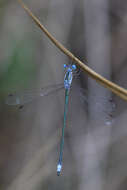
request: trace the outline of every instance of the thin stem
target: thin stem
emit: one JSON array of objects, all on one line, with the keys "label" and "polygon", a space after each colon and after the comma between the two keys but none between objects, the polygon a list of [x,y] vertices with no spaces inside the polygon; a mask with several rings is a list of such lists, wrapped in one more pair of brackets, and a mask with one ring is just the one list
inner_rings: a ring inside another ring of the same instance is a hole
[{"label": "thin stem", "polygon": [[81,61],[68,50],[58,41],[51,35],[48,31],[41,23],[37,18],[38,17],[35,17],[28,7],[21,1],[23,0],[18,0],[19,2],[36,24],[55,45],[56,46],[66,55],[78,65],[76,66],[78,66],[86,73],[92,78],[97,81],[97,82],[110,90],[117,95],[123,99],[127,101],[127,90],[112,82],[103,77],[91,69]]}]

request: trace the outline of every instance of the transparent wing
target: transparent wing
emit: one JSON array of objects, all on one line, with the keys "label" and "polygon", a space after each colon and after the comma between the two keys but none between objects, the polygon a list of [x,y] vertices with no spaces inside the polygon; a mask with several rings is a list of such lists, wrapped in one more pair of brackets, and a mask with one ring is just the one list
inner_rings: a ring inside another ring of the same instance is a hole
[{"label": "transparent wing", "polygon": [[8,105],[13,105],[11,106],[18,105],[23,105],[32,101],[35,99],[39,98],[39,97],[48,95],[54,93],[59,90],[64,89],[64,85],[62,84],[59,84],[55,85],[49,85],[43,88],[36,90],[37,89],[33,90],[26,90],[20,93],[21,92],[17,93],[19,92],[11,93],[9,94],[6,99],[5,102]]},{"label": "transparent wing", "polygon": [[[111,126],[114,120],[114,114],[116,107],[116,105],[112,98],[104,97],[99,97],[98,101],[95,103],[98,108],[99,109],[106,114],[105,117],[106,115],[105,121],[104,121],[107,126]],[[86,108],[88,108],[88,91],[83,89],[80,89],[80,93],[81,99],[86,104]],[[93,94],[91,95],[91,99],[93,96],[93,98],[97,95]]]},{"label": "transparent wing", "polygon": [[[103,105],[102,104],[107,107],[107,110],[103,112],[106,112],[110,114],[111,114],[115,111],[116,107],[116,105],[112,98],[100,97],[98,101],[96,102],[96,106],[97,104],[99,109],[99,106]],[[88,91],[81,88],[80,89],[80,96],[82,101],[83,99],[83,101],[87,106],[88,104]],[[93,94],[92,93],[91,98],[93,97],[93,98],[97,95]]]}]

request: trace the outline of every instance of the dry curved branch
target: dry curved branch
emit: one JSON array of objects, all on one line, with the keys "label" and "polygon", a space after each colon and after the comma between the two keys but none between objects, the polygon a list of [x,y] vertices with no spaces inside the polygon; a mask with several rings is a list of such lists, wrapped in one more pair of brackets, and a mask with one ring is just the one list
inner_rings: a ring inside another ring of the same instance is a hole
[{"label": "dry curved branch", "polygon": [[68,50],[58,41],[51,35],[48,31],[41,23],[33,14],[30,10],[22,1],[23,0],[18,0],[19,2],[36,24],[55,45],[56,46],[66,55],[78,65],[76,66],[78,66],[86,73],[92,78],[97,81],[97,82],[110,90],[118,96],[127,101],[127,90],[112,82],[103,77],[91,69],[81,61]]}]

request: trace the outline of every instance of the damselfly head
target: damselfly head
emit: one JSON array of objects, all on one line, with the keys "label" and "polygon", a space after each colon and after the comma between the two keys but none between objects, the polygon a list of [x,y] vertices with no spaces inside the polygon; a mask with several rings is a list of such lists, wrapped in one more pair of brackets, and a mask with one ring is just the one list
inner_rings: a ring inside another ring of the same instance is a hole
[{"label": "damselfly head", "polygon": [[71,65],[70,64],[68,65],[69,64],[64,64],[64,68],[67,69],[68,72],[71,72],[76,70],[77,68],[75,64]]}]

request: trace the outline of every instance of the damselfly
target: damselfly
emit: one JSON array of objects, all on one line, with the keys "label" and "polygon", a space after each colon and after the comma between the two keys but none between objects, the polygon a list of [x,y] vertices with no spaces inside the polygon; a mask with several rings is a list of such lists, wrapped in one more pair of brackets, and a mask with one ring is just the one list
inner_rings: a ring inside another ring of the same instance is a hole
[{"label": "damselfly", "polygon": [[66,126],[66,122],[67,112],[69,96],[70,88],[72,83],[73,77],[73,71],[76,70],[76,65],[68,65],[64,64],[64,67],[66,70],[64,78],[64,84],[51,85],[44,88],[42,88],[39,90],[30,91],[26,91],[22,93],[10,93],[7,98],[6,100],[6,104],[11,105],[18,105],[20,109],[21,108],[22,108],[24,104],[28,103],[39,97],[48,95],[57,91],[61,89],[65,89],[65,99],[64,114],[64,118],[62,130],[62,133],[60,145],[60,149],[59,158],[57,166],[57,175],[59,176],[61,172],[62,168],[63,151],[64,141],[64,131]]},{"label": "damselfly", "polygon": [[[45,87],[38,90],[27,90],[21,93],[10,93],[7,98],[6,100],[6,104],[14,106],[19,106],[19,108],[22,108],[25,104],[30,102],[40,97],[46,96],[62,89],[65,89],[65,97],[64,114],[64,118],[62,130],[61,140],[60,145],[60,149],[59,158],[57,166],[57,175],[59,176],[61,172],[62,168],[63,153],[64,139],[64,131],[66,127],[66,122],[68,106],[69,95],[70,89],[72,82],[73,78],[74,70],[76,70],[76,66],[74,65],[66,65],[65,63],[64,67],[66,70],[64,78],[64,85],[63,83],[55,85],[50,85]],[[112,113],[115,107],[115,104],[110,100],[104,99],[106,98],[103,98],[99,101],[102,102],[102,100],[104,104],[107,104],[108,100],[111,106],[111,110],[107,110],[107,115]],[[80,95],[82,92],[85,103],[89,103],[87,101],[87,97],[88,95],[87,90],[80,89]],[[109,119],[106,121],[107,123],[108,126],[111,122]],[[98,103],[99,105],[99,102]]]},{"label": "damselfly", "polygon": [[68,69],[67,70],[65,74],[64,80],[65,96],[65,100],[64,115],[64,121],[62,131],[62,135],[60,145],[60,151],[58,163],[57,168],[57,175],[59,176],[61,172],[62,166],[63,151],[64,141],[64,132],[66,125],[66,120],[67,114],[68,104],[69,96],[70,88],[72,83],[73,75],[73,70],[76,70],[76,65],[66,65],[65,63],[64,67]]}]

